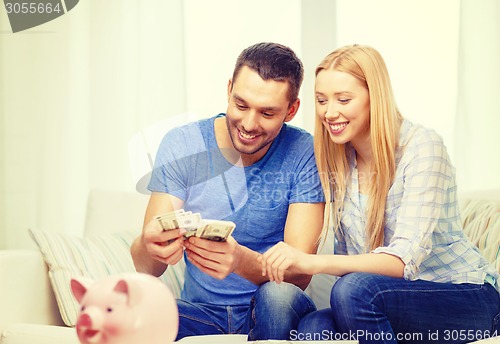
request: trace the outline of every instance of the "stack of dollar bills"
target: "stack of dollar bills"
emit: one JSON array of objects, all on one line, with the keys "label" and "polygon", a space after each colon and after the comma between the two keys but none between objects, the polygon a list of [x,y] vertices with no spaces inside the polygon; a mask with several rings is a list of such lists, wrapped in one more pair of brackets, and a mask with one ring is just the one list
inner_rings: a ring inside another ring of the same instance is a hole
[{"label": "stack of dollar bills", "polygon": [[211,220],[203,219],[199,213],[192,213],[191,211],[185,212],[184,209],[180,209],[155,217],[155,218],[160,224],[163,230],[166,231],[181,228],[187,230],[183,235],[187,238],[194,236],[213,241],[226,241],[228,237],[233,231],[236,226],[234,222],[219,220]]}]

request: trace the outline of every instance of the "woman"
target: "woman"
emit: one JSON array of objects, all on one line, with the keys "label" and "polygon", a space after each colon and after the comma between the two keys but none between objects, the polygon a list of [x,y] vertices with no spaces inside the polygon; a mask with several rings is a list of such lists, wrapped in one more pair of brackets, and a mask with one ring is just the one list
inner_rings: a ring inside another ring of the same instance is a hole
[{"label": "woman", "polygon": [[325,213],[325,224],[333,224],[335,235],[334,255],[312,255],[301,252],[283,243],[278,244],[261,256],[263,272],[278,283],[282,281],[286,271],[313,275],[323,273],[340,276],[331,291],[331,308],[311,313],[301,320],[297,339],[355,339],[362,343],[430,342],[439,343],[463,343],[497,335],[500,308],[498,274],[463,234],[456,195],[455,173],[441,138],[433,131],[414,124],[402,117],[396,106],[385,64],[380,54],[372,47],[356,45],[341,48],[328,55],[317,68],[315,85],[316,111],[315,154],[326,199],[332,200]]}]

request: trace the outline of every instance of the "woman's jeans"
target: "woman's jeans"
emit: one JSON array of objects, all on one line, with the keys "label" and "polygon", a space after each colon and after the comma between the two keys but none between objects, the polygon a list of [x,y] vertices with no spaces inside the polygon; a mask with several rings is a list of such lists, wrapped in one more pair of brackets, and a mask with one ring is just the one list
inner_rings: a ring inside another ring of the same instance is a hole
[{"label": "woman's jeans", "polygon": [[314,303],[301,289],[292,284],[268,282],[260,286],[252,297],[250,305],[240,306],[218,306],[210,304],[191,303],[183,300],[177,300],[179,315],[179,330],[176,341],[187,336],[217,334],[248,334],[248,341],[271,339],[289,339],[292,330],[296,331],[299,321],[307,314],[316,310]]},{"label": "woman's jeans", "polygon": [[330,303],[332,308],[313,312],[300,321],[298,332],[293,334],[291,339],[302,340],[358,340],[360,344],[367,343],[466,343],[494,336],[500,335],[500,300],[498,291],[488,283],[482,285],[441,283],[419,280],[413,281],[365,273],[351,273],[337,280],[332,289]]}]

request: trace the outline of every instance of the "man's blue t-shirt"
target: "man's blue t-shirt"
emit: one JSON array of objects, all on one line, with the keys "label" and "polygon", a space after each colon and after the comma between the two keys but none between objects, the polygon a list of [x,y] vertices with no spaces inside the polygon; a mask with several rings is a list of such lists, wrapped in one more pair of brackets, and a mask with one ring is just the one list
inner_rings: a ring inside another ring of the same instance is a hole
[{"label": "man's blue t-shirt", "polygon": [[[249,167],[234,166],[225,159],[216,143],[214,128],[214,120],[224,114],[216,116],[173,129],[166,134],[159,147],[152,176],[148,187],[150,191],[168,193],[183,200],[185,211],[199,212],[204,219],[212,219],[233,221],[236,225],[233,236],[238,243],[258,252],[264,252],[278,242],[284,240],[284,228],[289,205],[293,203],[314,203],[325,202],[314,157],[312,136],[304,130],[284,124],[280,132],[263,158]],[[186,270],[184,287],[181,297],[185,301],[222,305],[247,305],[257,286],[245,279],[233,273],[222,280],[215,279],[199,270],[186,259]],[[305,226],[304,231],[310,230]]]}]

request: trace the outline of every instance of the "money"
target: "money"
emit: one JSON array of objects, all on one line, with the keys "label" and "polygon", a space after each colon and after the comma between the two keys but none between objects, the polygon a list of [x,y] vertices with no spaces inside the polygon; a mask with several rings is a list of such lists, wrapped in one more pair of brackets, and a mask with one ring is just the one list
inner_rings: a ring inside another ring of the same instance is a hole
[{"label": "money", "polygon": [[215,241],[226,241],[229,235],[231,235],[236,226],[234,222],[229,221],[215,220],[202,220],[201,225],[197,232],[197,236],[198,236],[204,239]]},{"label": "money", "polygon": [[160,224],[163,230],[172,230],[178,228],[183,228],[189,231],[193,231],[198,229],[201,219],[201,215],[198,213],[185,212],[182,209],[159,216],[154,217]]},{"label": "money", "polygon": [[234,230],[236,226],[234,222],[219,220],[212,220],[202,219],[200,213],[185,212],[182,208],[156,217],[155,218],[159,223],[163,230],[166,231],[181,228],[185,229],[184,237],[187,238],[194,236],[209,240],[222,242],[227,240]]}]

